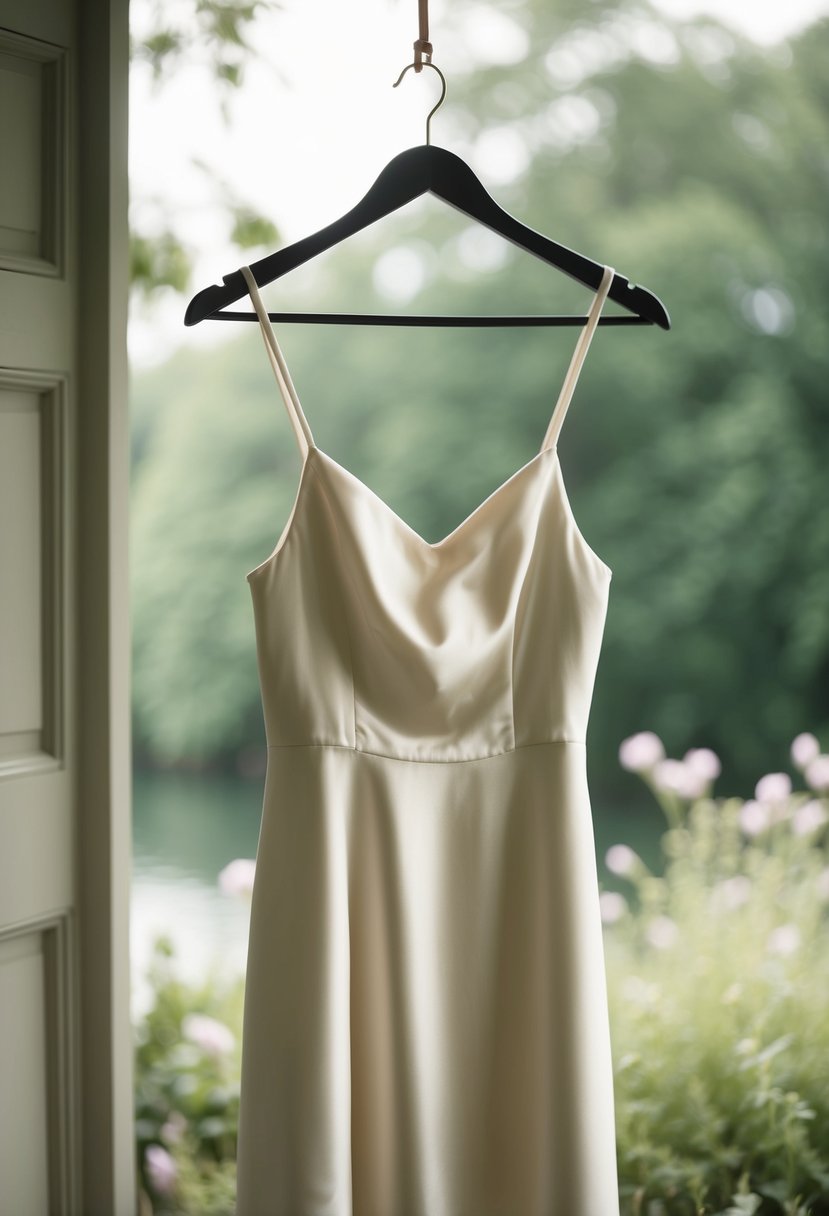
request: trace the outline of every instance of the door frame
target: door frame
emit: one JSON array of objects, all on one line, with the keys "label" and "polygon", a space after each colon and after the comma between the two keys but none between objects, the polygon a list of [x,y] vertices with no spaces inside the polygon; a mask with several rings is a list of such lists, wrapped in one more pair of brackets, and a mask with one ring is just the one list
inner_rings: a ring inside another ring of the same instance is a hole
[{"label": "door frame", "polygon": [[78,0],[77,110],[79,287],[77,301],[78,374],[76,611],[77,707],[76,870],[77,884],[77,997],[80,1074],[80,1212],[85,1216],[134,1216],[138,1209],[135,1154],[132,1032],[130,1014],[129,909],[132,859],[129,568],[129,435],[127,326],[129,286],[128,175],[129,0]]}]

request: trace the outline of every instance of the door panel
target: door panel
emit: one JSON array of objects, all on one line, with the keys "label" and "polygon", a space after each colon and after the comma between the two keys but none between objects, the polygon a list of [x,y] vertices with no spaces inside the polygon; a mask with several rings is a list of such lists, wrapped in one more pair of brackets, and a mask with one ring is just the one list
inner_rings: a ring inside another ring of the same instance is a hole
[{"label": "door panel", "polygon": [[0,1212],[23,1216],[133,1216],[136,1211],[132,1110],[132,1056],[129,1018],[128,913],[130,862],[127,521],[126,328],[127,265],[126,112],[128,53],[126,0],[0,0],[0,799]]},{"label": "door panel", "polygon": [[59,769],[63,759],[64,711],[61,674],[67,666],[63,625],[66,615],[64,570],[67,468],[66,437],[66,384],[64,378],[5,368],[0,370],[0,563],[3,591],[0,601],[0,737],[0,775]]}]

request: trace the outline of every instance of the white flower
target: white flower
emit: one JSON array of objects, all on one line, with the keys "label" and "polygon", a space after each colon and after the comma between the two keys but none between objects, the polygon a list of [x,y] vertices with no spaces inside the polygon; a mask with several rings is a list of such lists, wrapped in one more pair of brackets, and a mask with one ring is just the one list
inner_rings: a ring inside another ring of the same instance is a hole
[{"label": "white flower", "polygon": [[617,892],[609,891],[602,891],[599,899],[602,922],[610,924],[617,921],[628,911],[628,905],[623,895]]},{"label": "white flower", "polygon": [[666,949],[674,944],[678,935],[678,926],[672,919],[664,915],[660,915],[653,918],[648,924],[645,935],[649,943],[657,949]]},{"label": "white flower", "polygon": [[218,878],[218,884],[223,893],[236,896],[248,896],[252,891],[255,873],[255,861],[241,858],[230,861],[220,872]]},{"label": "white flower", "polygon": [[810,833],[823,825],[829,818],[826,811],[818,799],[811,799],[794,811],[792,818],[792,829],[795,834],[801,836]]},{"label": "white flower", "polygon": [[790,923],[779,927],[772,931],[767,940],[767,948],[770,952],[785,955],[790,955],[798,949],[801,940],[798,926]]},{"label": "white flower", "polygon": [[641,858],[627,844],[615,844],[608,849],[605,856],[605,862],[607,867],[611,872],[624,877],[632,877],[642,865]]},{"label": "white flower", "polygon": [[682,761],[668,758],[657,763],[654,768],[652,776],[655,783],[661,790],[675,793],[684,798],[691,800],[701,796],[706,790],[709,780],[692,767]]},{"label": "white flower", "polygon": [[711,780],[704,772],[686,764],[685,769],[684,788],[680,791],[686,799],[694,800],[703,796],[708,790]]},{"label": "white flower", "polygon": [[817,738],[809,732],[802,732],[792,741],[790,752],[792,760],[795,766],[802,770],[820,753],[820,747]]},{"label": "white flower", "polygon": [[739,810],[739,822],[744,833],[748,836],[757,836],[768,828],[771,822],[771,812],[769,807],[754,800],[747,800]]},{"label": "white flower", "polygon": [[783,801],[790,796],[792,789],[791,779],[787,774],[779,772],[765,774],[757,783],[755,790],[755,798],[761,803],[774,803]]},{"label": "white flower", "polygon": [[649,770],[661,759],[665,756],[664,746],[659,738],[653,731],[641,731],[623,740],[619,748],[619,760],[622,767],[630,771],[638,772]]},{"label": "white flower", "polygon": [[174,1189],[177,1176],[177,1168],[174,1160],[167,1150],[160,1145],[150,1144],[145,1150],[145,1163],[148,1176],[154,1190],[159,1194],[170,1195]]},{"label": "white flower", "polygon": [[232,1050],[235,1043],[235,1037],[228,1027],[210,1016],[196,1013],[192,1013],[185,1016],[182,1021],[182,1031],[185,1037],[196,1043],[204,1052],[212,1055],[219,1056]]},{"label": "white flower", "polygon": [[808,785],[815,790],[829,790],[829,754],[820,754],[812,759],[806,767],[804,775]]},{"label": "white flower", "polygon": [[716,884],[712,890],[712,899],[715,907],[723,911],[731,911],[742,905],[749,899],[752,889],[751,879],[744,875],[735,875]]},{"label": "white flower", "polygon": [[684,757],[684,764],[697,773],[707,782],[715,779],[721,773],[721,764],[719,758],[710,748],[695,748],[687,751]]}]

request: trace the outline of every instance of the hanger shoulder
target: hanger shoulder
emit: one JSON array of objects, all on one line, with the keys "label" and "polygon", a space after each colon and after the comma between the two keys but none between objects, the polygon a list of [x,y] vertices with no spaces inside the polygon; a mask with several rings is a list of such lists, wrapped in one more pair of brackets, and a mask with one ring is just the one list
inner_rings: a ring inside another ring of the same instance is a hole
[{"label": "hanger shoulder", "polygon": [[[459,157],[443,148],[425,149],[437,154],[431,162],[431,190],[450,205],[470,216],[519,247],[558,269],[584,285],[597,291],[601,282],[604,266],[534,230],[502,208],[488,192],[468,165]],[[608,296],[644,320],[670,330],[670,319],[662,302],[646,288],[632,285],[625,277],[617,273],[612,281]]]},{"label": "hanger shoulder", "polygon": [[[422,151],[418,147],[402,152],[386,165],[362,199],[344,215],[318,231],[252,264],[250,268],[258,285],[266,285],[392,212],[399,209],[430,188],[429,160],[410,154]],[[185,325],[193,325],[244,296],[247,292],[247,286],[240,270],[223,276],[223,286],[212,285],[202,290],[190,301],[185,314]]]}]

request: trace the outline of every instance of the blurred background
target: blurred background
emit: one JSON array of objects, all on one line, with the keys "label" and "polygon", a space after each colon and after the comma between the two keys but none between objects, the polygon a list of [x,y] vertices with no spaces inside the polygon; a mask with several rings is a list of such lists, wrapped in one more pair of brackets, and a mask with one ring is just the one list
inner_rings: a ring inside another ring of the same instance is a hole
[{"label": "blurred background", "polygon": [[[465,158],[497,201],[523,222],[656,292],[673,326],[598,329],[562,430],[560,456],[568,494],[583,536],[614,573],[588,736],[588,766],[602,890],[652,914],[642,932],[662,961],[680,920],[660,903],[669,869],[700,830],[711,858],[725,848],[705,814],[764,852],[770,904],[784,885],[777,813],[761,811],[785,802],[801,850],[787,874],[825,873],[823,769],[805,766],[829,750],[829,327],[829,5],[787,4],[493,0],[430,4],[434,60],[448,78],[447,100],[432,122],[432,140]],[[172,1204],[173,1178],[199,1190],[199,1212],[229,1210],[227,1177],[208,1202],[203,1167],[172,1166],[177,1120],[147,1078],[163,1063],[159,1025],[173,1045],[184,1006],[218,1015],[205,985],[236,982],[220,1023],[238,1022],[247,937],[247,888],[257,846],[266,754],[247,573],[270,554],[290,512],[299,476],[299,450],[255,325],[206,322],[186,330],[183,310],[196,290],[343,215],[396,153],[425,139],[425,118],[440,93],[435,72],[411,73],[393,90],[417,34],[415,0],[360,0],[360,4],[183,0],[173,6],[133,0],[131,123],[132,596],[134,724],[133,995],[140,1047],[139,1128],[148,1196]],[[477,330],[282,325],[276,329],[317,443],[360,478],[430,542],[444,536],[539,448],[578,335],[576,328]],[[269,308],[295,311],[587,312],[591,293],[428,195],[263,290]],[[702,1190],[641,1148],[665,1113],[654,1109],[648,1131],[619,1114],[626,1212],[702,1212]],[[195,1140],[214,1162],[232,1158],[234,1063],[228,1063]],[[824,1184],[797,1180],[789,1133],[787,1189],[717,1211],[795,1213]],[[798,1125],[829,1187],[829,1097]],[[616,1062],[628,1059],[625,1001],[647,1011],[655,998],[617,991],[608,941]],[[695,748],[708,758],[699,788],[688,777]],[[723,1150],[730,1133],[711,1115],[711,1142]],[[809,1001],[828,1001],[825,961]],[[623,907],[604,900],[609,935]],[[714,880],[704,866],[697,874],[700,900]],[[733,1152],[715,1176],[740,1176]],[[737,853],[725,881],[746,876]],[[665,755],[686,768],[653,769]],[[611,850],[622,841],[638,861]]]}]

